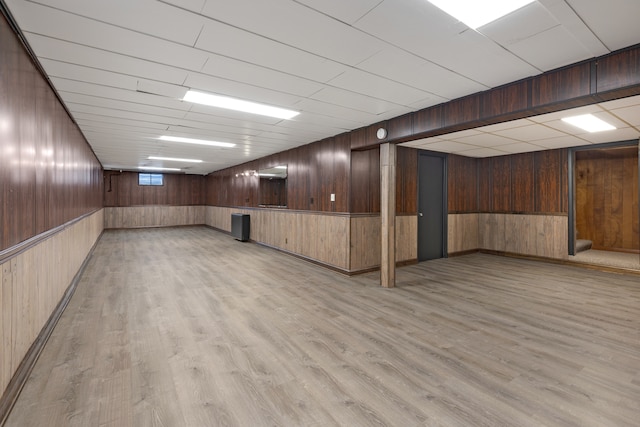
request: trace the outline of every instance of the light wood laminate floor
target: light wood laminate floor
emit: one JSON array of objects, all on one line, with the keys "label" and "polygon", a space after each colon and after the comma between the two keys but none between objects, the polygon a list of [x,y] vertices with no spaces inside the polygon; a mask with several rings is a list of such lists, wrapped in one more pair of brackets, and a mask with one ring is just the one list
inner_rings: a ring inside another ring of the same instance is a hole
[{"label": "light wood laminate floor", "polygon": [[380,289],[377,272],[350,278],[256,244],[242,243],[205,227],[105,231],[74,296],[53,333],[8,420],[7,426],[414,426],[637,426],[640,421],[640,281],[638,277],[482,254],[432,261],[398,269],[397,289]]}]

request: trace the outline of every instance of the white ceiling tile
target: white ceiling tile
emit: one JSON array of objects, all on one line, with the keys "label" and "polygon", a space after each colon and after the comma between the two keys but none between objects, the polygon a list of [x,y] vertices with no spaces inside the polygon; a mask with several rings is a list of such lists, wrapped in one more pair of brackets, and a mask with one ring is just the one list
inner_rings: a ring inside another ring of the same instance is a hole
[{"label": "white ceiling tile", "polygon": [[53,77],[59,77],[68,80],[74,80],[129,90],[136,90],[138,79],[132,76],[103,70],[98,68],[92,68],[70,63],[57,61],[43,58],[40,61],[48,76]]},{"label": "white ceiling tile", "polygon": [[311,8],[333,17],[343,22],[350,24],[354,23],[373,9],[382,1],[380,0],[351,0],[347,2],[343,0],[298,0],[298,2],[306,5]]},{"label": "white ceiling tile", "polygon": [[563,118],[577,115],[597,113],[603,111],[598,105],[594,104],[568,110],[564,110],[556,112],[535,116],[529,117],[528,119],[534,122],[539,123],[553,123]]},{"label": "white ceiling tile", "polygon": [[511,144],[518,141],[501,136],[493,134],[485,133],[480,133],[475,135],[460,138],[460,137],[455,138],[455,141],[467,144],[469,144],[481,147],[493,147]]},{"label": "white ceiling tile", "polygon": [[520,119],[518,120],[514,120],[481,127],[482,131],[487,133],[491,133],[504,130],[509,130],[534,124],[535,123],[525,119]]},{"label": "white ceiling tile", "polygon": [[204,53],[179,44],[143,34],[44,6],[28,2],[20,2],[21,12],[29,16],[19,23],[23,31],[47,36],[67,41],[81,41],[84,45],[112,52],[118,52],[125,55],[193,70],[200,70],[205,63],[208,55]]},{"label": "white ceiling tile", "polygon": [[521,142],[513,144],[506,145],[502,145],[494,149],[501,151],[511,154],[528,152],[539,151],[543,148],[541,146],[528,143]]},{"label": "white ceiling tile", "polygon": [[584,23],[606,46],[610,50],[617,50],[631,45],[636,44],[640,41],[640,27],[638,24],[638,16],[640,16],[640,2],[633,0],[611,0],[605,1],[565,0],[567,4],[571,7]]},{"label": "white ceiling tile", "polygon": [[595,144],[598,143],[606,143],[620,141],[633,140],[637,140],[640,136],[640,131],[634,128],[626,127],[623,128],[607,131],[592,133],[588,133],[580,135],[580,138]]},{"label": "white ceiling tile", "polygon": [[533,65],[541,71],[547,71],[577,62],[591,55],[564,27],[560,26],[555,27],[510,45],[508,49],[516,55]]},{"label": "white ceiling tile", "polygon": [[351,69],[328,82],[332,86],[362,94],[370,97],[389,101],[393,103],[406,106],[429,97],[429,93],[374,75],[370,73],[355,69]]},{"label": "white ceiling tile", "polygon": [[194,44],[202,28],[205,18],[157,0],[111,0],[107,1],[93,0],[38,0],[39,4],[46,5],[54,9],[62,10],[101,22],[124,28],[131,29],[137,32],[191,46]]},{"label": "white ceiling tile", "polygon": [[456,152],[461,152],[466,150],[470,150],[478,148],[478,146],[471,145],[453,141],[440,141],[427,144],[423,144],[421,148],[435,151],[451,153]]},{"label": "white ceiling tile", "polygon": [[539,140],[534,143],[537,145],[543,147],[546,149],[556,149],[581,146],[589,143],[582,139],[575,136],[565,135],[567,136],[560,137],[544,140]]},{"label": "white ceiling tile", "polygon": [[598,35],[594,33],[581,16],[577,15],[575,9],[568,4],[565,0],[538,0],[557,21],[589,52],[591,57],[603,55],[610,51],[602,42]]},{"label": "white ceiling tile", "polygon": [[308,96],[316,92],[322,88],[321,84],[313,81],[248,63],[228,58],[218,55],[211,54],[206,63],[202,69],[202,73],[208,75],[263,88],[299,96]]},{"label": "white ceiling tile", "polygon": [[474,149],[457,152],[454,154],[470,157],[475,157],[479,158],[490,157],[505,155],[505,153],[497,150],[493,148],[474,148]]},{"label": "white ceiling tile", "polygon": [[223,2],[208,0],[202,12],[212,18],[253,32],[262,34],[266,37],[320,56],[332,59],[343,64],[353,65],[360,62],[383,48],[384,43],[363,33],[352,27],[298,3],[287,0],[272,0],[268,2],[245,0],[235,0],[231,2]]},{"label": "white ceiling tile", "polygon": [[198,13],[200,13],[205,4],[206,0],[160,0],[164,3],[170,4],[178,7]]},{"label": "white ceiling tile", "polygon": [[182,84],[187,77],[188,71],[178,68],[139,59],[78,44],[29,33],[27,35],[30,45],[41,59],[46,58],[90,68],[99,69],[134,77],[139,77],[176,84]]},{"label": "white ceiling tile", "polygon": [[488,89],[489,88],[476,82],[408,52],[394,48],[387,48],[357,65],[357,67],[369,72],[413,87],[439,96],[446,100],[454,99],[464,95]]},{"label": "white ceiling tile", "polygon": [[184,86],[192,89],[220,95],[228,96],[260,103],[264,103],[281,107],[295,109],[294,107],[302,98],[299,96],[255,86],[245,83],[198,73],[190,73],[184,82]]},{"label": "white ceiling tile", "polygon": [[210,21],[206,25],[196,44],[197,48],[228,57],[233,58],[274,70],[276,70],[313,81],[320,82],[325,82],[345,71],[347,67],[334,61],[276,41],[220,22]]},{"label": "white ceiling tile", "polygon": [[635,105],[628,107],[624,108],[620,108],[613,110],[611,110],[611,114],[623,121],[627,124],[631,126],[640,126],[640,105]]},{"label": "white ceiling tile", "polygon": [[635,96],[633,97],[622,98],[614,100],[601,103],[600,105],[603,109],[608,110],[614,110],[620,108],[630,107],[635,106],[640,106],[640,96]]},{"label": "white ceiling tile", "polygon": [[478,31],[503,46],[507,47],[511,45],[522,41],[559,25],[558,21],[538,2],[533,2],[505,16],[479,28]]},{"label": "white ceiling tile", "polygon": [[542,139],[547,139],[566,136],[567,135],[554,129],[542,125],[530,124],[530,125],[494,132],[494,134],[508,138],[521,141],[528,142],[534,141]]},{"label": "white ceiling tile", "polygon": [[329,103],[333,103],[337,105],[365,112],[378,115],[400,106],[383,100],[377,99],[341,89],[332,87],[327,87],[311,96],[311,98]]}]

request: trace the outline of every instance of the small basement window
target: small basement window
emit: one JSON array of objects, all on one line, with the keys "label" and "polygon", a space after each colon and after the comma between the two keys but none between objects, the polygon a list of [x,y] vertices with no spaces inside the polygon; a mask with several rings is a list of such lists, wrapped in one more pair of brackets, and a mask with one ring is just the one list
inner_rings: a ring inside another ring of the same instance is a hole
[{"label": "small basement window", "polygon": [[138,184],[141,186],[163,186],[163,174],[143,173],[139,173],[139,180]]}]

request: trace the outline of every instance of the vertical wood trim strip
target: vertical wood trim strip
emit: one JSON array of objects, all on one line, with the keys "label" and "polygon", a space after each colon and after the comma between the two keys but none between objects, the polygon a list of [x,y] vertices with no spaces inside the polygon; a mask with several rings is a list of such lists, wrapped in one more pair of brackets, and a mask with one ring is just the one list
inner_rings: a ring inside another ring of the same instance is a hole
[{"label": "vertical wood trim strip", "polygon": [[395,286],[395,217],[396,195],[396,168],[397,146],[393,144],[386,143],[381,145],[380,152],[381,194],[381,286],[390,288]]}]

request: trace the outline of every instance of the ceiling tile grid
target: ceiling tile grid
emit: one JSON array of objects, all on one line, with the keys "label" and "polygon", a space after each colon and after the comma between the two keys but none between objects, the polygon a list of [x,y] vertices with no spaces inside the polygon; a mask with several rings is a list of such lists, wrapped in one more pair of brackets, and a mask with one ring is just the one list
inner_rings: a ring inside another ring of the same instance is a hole
[{"label": "ceiling tile grid", "polygon": [[[640,14],[640,2],[625,0],[598,2],[587,0],[540,0],[474,31],[424,0],[233,0],[4,0],[51,81],[105,167],[132,169],[162,162],[148,160],[149,155],[202,158],[203,164],[191,165],[186,172],[204,174],[484,90],[640,42],[640,28],[635,21]],[[604,114],[620,128],[615,132],[590,136],[566,127],[558,114],[406,143],[410,146],[480,157],[609,141],[613,138],[637,138],[640,110],[635,100],[622,100],[579,110]],[[281,120],[190,104],[181,99],[189,88],[301,111],[294,120]],[[235,142],[235,148],[225,149],[158,141],[162,134]]]}]

